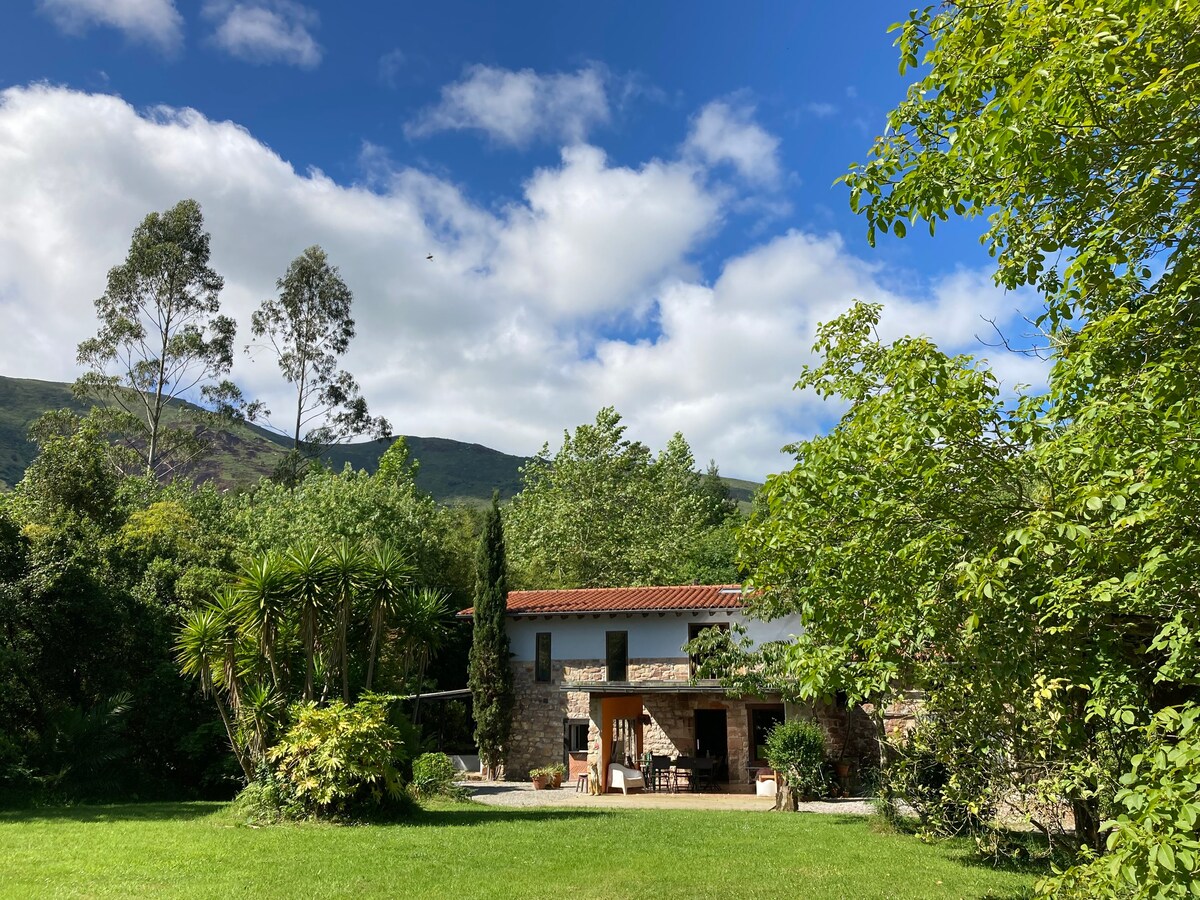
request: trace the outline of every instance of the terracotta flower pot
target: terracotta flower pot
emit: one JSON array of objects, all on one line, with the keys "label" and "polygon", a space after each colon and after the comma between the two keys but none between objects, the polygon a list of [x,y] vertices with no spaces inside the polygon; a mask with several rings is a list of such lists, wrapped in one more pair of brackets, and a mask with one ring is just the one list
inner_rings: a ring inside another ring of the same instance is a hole
[{"label": "terracotta flower pot", "polygon": [[547,776],[541,775],[531,777],[534,790],[545,790],[549,782]]}]

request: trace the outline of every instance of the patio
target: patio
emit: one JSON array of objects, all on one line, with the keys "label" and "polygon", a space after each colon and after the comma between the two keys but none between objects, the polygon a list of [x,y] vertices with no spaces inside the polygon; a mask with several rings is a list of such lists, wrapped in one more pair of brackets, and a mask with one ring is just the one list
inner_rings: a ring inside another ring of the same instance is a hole
[{"label": "patio", "polygon": [[[662,809],[693,809],[743,811],[771,811],[775,798],[758,796],[749,792],[731,793],[710,792],[694,793],[638,792],[627,795],[617,794],[593,795],[575,792],[573,784],[558,789],[534,790],[531,784],[524,782],[491,782],[463,781],[462,785],[470,790],[472,799],[485,805],[512,807],[584,807]],[[848,815],[868,815],[871,811],[867,801],[859,798],[801,803],[799,809],[806,812]]]}]

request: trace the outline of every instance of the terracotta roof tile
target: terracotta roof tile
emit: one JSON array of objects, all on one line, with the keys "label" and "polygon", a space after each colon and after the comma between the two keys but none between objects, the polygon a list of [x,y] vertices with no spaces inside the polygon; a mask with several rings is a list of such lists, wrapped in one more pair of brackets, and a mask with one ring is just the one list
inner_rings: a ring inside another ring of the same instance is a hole
[{"label": "terracotta roof tile", "polygon": [[[568,613],[615,612],[635,612],[665,610],[737,609],[743,606],[740,585],[686,585],[616,588],[593,588],[564,590],[511,591],[507,599],[507,614],[511,616]],[[458,616],[471,617],[473,608],[461,611]]]}]

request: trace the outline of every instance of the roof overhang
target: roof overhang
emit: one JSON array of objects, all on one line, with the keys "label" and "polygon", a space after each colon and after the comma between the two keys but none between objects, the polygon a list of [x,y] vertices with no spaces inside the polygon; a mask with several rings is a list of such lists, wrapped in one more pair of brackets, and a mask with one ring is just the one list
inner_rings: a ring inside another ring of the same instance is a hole
[{"label": "roof overhang", "polygon": [[565,682],[560,685],[560,692],[584,692],[600,695],[638,695],[648,693],[663,693],[684,694],[707,693],[728,694],[731,690],[715,680],[706,679],[693,682],[674,681],[602,682]]},{"label": "roof overhang", "polygon": [[[593,618],[638,615],[645,617],[652,615],[663,617],[672,614],[678,617],[685,615],[696,615],[706,613],[713,617],[722,613],[730,617],[744,611],[744,607],[736,606],[726,607],[663,608],[647,608],[596,610],[546,610],[506,612],[506,618]],[[471,613],[465,610],[456,614],[457,618],[469,619],[473,618]]]}]

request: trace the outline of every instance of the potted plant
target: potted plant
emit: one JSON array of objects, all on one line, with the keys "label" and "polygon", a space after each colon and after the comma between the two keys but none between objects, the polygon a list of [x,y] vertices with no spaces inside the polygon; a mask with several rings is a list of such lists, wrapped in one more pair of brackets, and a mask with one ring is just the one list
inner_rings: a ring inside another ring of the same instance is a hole
[{"label": "potted plant", "polygon": [[545,790],[550,782],[551,775],[543,768],[532,768],[529,773],[534,790]]},{"label": "potted plant", "polygon": [[542,768],[546,772],[549,779],[549,787],[560,789],[565,772],[565,768],[563,764],[557,763]]}]

